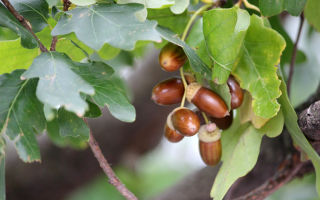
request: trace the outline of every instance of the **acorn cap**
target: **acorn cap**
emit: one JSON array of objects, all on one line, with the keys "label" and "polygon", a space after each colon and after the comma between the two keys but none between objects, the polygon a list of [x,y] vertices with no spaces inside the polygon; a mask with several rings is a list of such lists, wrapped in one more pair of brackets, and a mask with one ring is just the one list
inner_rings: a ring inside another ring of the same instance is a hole
[{"label": "acorn cap", "polygon": [[208,132],[206,126],[207,125],[202,125],[199,130],[199,132],[198,136],[200,141],[208,143],[215,142],[219,140],[220,140],[221,136],[221,130],[217,128],[218,129],[216,129],[212,132]]},{"label": "acorn cap", "polygon": [[186,93],[186,97],[189,102],[191,102],[193,98],[197,93],[202,86],[201,84],[195,82],[193,83],[192,83],[187,86]]}]

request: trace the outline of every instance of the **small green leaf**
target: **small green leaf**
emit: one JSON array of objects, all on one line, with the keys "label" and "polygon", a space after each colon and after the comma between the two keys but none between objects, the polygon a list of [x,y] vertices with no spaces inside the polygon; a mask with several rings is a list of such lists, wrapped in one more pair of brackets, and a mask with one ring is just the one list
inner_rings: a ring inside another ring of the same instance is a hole
[{"label": "small green leaf", "polygon": [[35,93],[37,82],[36,80],[22,81],[20,77],[24,70],[17,70],[9,74],[0,75],[0,94],[4,95],[0,99],[0,132],[7,135],[14,143],[17,151],[21,159],[26,162],[40,161],[40,153],[36,138],[36,134],[42,133],[45,128],[45,118],[43,112],[43,105],[38,100]]},{"label": "small green leaf", "polygon": [[126,91],[116,82],[109,78],[112,74],[110,70],[112,68],[105,64],[100,62],[95,62],[91,63],[76,63],[77,67],[74,68],[74,71],[80,75],[80,76],[94,87],[95,93],[92,97],[95,103],[102,107],[107,106],[112,115],[116,118],[122,121],[127,122],[133,122],[135,119],[135,108],[130,103],[126,95]]},{"label": "small green leaf", "polygon": [[89,131],[90,131],[88,127],[84,121],[73,113],[67,111],[63,109],[59,109],[58,114],[58,121],[60,129],[60,135],[63,137],[71,136],[74,137],[79,137],[84,140],[89,140]]},{"label": "small green leaf", "polygon": [[97,5],[93,5],[89,7],[79,7],[67,12],[70,16],[62,15],[58,23],[51,33],[53,35],[62,35],[74,32],[79,39],[85,44],[94,49],[99,50],[106,43],[118,48],[128,50],[133,50],[137,40],[148,40],[160,42],[161,40],[159,35],[155,29],[156,27],[156,22],[147,20],[143,22],[138,21],[134,15],[135,12],[143,9],[143,5],[137,4],[128,4],[124,5],[112,4],[99,4]]},{"label": "small green leaf", "polygon": [[240,125],[239,118],[240,117],[236,117],[233,122],[232,126],[226,131],[223,131],[222,136],[222,145],[223,153],[222,157],[223,163],[215,179],[210,195],[215,200],[222,200],[224,196],[235,181],[239,178],[247,174],[255,165],[257,161],[260,149],[260,146],[263,134],[253,127],[246,124]]},{"label": "small green leaf", "polygon": [[213,78],[216,82],[221,84],[226,82],[242,49],[243,42],[248,28],[250,23],[250,17],[247,11],[244,10],[237,7],[235,7],[228,9],[222,9],[218,8],[205,12],[203,18],[203,31],[205,39],[206,45],[211,55],[211,57],[216,64],[213,69]]},{"label": "small green leaf", "polygon": [[66,55],[56,52],[47,52],[43,53],[35,59],[30,67],[22,76],[23,79],[39,78],[39,82],[37,88],[37,96],[41,102],[48,105],[53,108],[57,109],[63,106],[69,111],[75,112],[79,116],[83,116],[88,107],[87,103],[80,97],[80,92],[91,95],[95,94],[92,86],[87,83],[79,76],[72,71],[74,64]]},{"label": "small green leaf", "polygon": [[30,49],[38,47],[38,44],[36,40],[28,30],[22,26],[20,22],[10,13],[4,5],[0,3],[0,26],[3,26],[8,28],[17,33],[21,38],[21,45],[25,47]]},{"label": "small green leaf", "polygon": [[0,138],[0,200],[5,200],[6,198],[5,179],[5,142],[3,138],[1,136]]},{"label": "small green leaf", "polygon": [[174,5],[170,7],[170,10],[175,14],[180,14],[184,12],[188,7],[190,2],[190,0],[175,0],[175,4]]},{"label": "small green leaf", "polygon": [[281,105],[282,110],[284,115],[285,125],[293,140],[295,144],[296,144],[300,147],[303,152],[307,154],[307,155],[313,163],[316,174],[316,188],[319,196],[320,194],[320,157],[310,144],[300,129],[298,123],[297,124],[298,119],[297,115],[295,111],[291,105],[287,94],[287,88],[285,83],[284,82],[282,77],[280,75],[281,81],[281,86],[280,86],[282,93],[281,97],[279,98],[279,102]]},{"label": "small green leaf", "polygon": [[48,136],[52,142],[56,145],[60,147],[64,147],[69,146],[73,148],[80,149],[87,147],[87,141],[85,138],[81,137],[63,136],[61,136],[60,131],[59,123],[57,118],[50,122],[47,122],[47,132]]},{"label": "small green leaf", "polygon": [[277,115],[268,121],[259,131],[260,132],[266,135],[271,138],[273,138],[279,136],[282,132],[284,125],[284,118],[282,110],[280,110]]},{"label": "small green leaf", "polygon": [[307,0],[259,0],[259,7],[261,11],[261,13],[265,16],[271,16],[276,15],[280,13],[285,10],[287,10],[291,15],[296,16],[300,15],[305,5]]},{"label": "small green leaf", "polygon": [[49,17],[49,7],[48,3],[44,0],[10,0],[10,2],[17,11],[26,19],[31,23],[32,30],[35,32],[39,32],[40,31],[48,25],[47,21]]},{"label": "small green leaf", "polygon": [[311,26],[312,25],[319,33],[320,31],[320,11],[319,13],[320,7],[320,1],[318,0],[308,0],[304,10],[304,15]]},{"label": "small green leaf", "polygon": [[251,23],[244,40],[243,51],[235,65],[235,69],[232,73],[240,82],[240,87],[247,90],[250,92],[253,99],[253,108],[256,115],[263,118],[267,119],[275,117],[281,106],[278,104],[277,99],[282,94],[279,88],[280,84],[277,74],[277,67],[275,67],[280,61],[281,54],[285,47],[285,41],[282,36],[272,29],[264,26],[262,18],[252,14],[251,19]]},{"label": "small green leaf", "polygon": [[199,57],[194,50],[190,47],[177,36],[176,34],[165,28],[158,26],[157,29],[161,36],[162,37],[170,42],[182,47],[189,60],[192,70],[201,74],[206,78],[209,80],[211,80],[211,71],[208,67]]}]

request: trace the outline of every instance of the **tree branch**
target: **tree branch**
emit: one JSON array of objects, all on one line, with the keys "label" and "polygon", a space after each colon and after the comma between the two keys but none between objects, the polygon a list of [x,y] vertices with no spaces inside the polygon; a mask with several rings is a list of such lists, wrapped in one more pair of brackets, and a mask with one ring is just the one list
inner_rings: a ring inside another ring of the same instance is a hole
[{"label": "tree branch", "polygon": [[297,47],[301,34],[304,21],[304,19],[303,12],[300,16],[300,22],[296,39],[292,53],[292,55],[290,65],[289,73],[287,83],[287,88],[288,94],[290,97],[290,92],[292,80],[293,75],[294,71],[295,60],[296,60]]},{"label": "tree branch", "polygon": [[109,179],[109,183],[115,186],[118,191],[128,200],[137,200],[137,198],[132,192],[128,190],[125,186],[119,179],[114,172],[110,166],[108,162],[102,153],[102,152],[97,142],[93,136],[92,132],[90,130],[90,134],[89,145],[94,155],[98,161],[105,174],[107,175]]},{"label": "tree branch", "polygon": [[21,15],[18,13],[9,1],[10,0],[1,0],[7,8],[21,24],[30,32],[37,41],[39,45],[39,47],[42,52],[46,52],[48,51],[44,45],[43,45],[39,39],[32,30],[30,23]]},{"label": "tree branch", "polygon": [[[56,50],[56,46],[57,42],[58,41],[57,36],[53,36],[50,48],[50,51],[54,51]],[[63,0],[63,11],[68,11],[69,7],[70,7],[71,3],[69,0]]]}]

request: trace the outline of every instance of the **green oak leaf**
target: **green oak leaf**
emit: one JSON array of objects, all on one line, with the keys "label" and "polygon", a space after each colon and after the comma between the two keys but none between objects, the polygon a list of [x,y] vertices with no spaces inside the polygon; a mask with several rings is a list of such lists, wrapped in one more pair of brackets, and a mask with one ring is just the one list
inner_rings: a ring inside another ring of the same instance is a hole
[{"label": "green oak leaf", "polygon": [[77,67],[73,70],[85,80],[93,86],[95,90],[95,94],[92,97],[93,101],[102,107],[107,106],[111,114],[116,118],[122,121],[127,122],[133,122],[135,119],[135,108],[130,103],[126,95],[126,92],[123,87],[110,77],[112,74],[109,66],[101,62],[95,62],[91,63],[76,63]]},{"label": "green oak leaf", "polygon": [[318,0],[308,0],[305,7],[304,11],[304,15],[308,22],[319,32],[320,32],[320,11],[319,13],[320,7],[320,1]]},{"label": "green oak leaf", "polygon": [[96,3],[96,0],[69,0],[74,4],[80,6],[86,6],[91,5]]},{"label": "green oak leaf", "polygon": [[190,18],[187,12],[183,12],[182,14],[177,15],[171,12],[169,8],[165,8],[167,9],[148,9],[148,19],[151,20],[156,20],[158,23],[158,25],[168,28],[174,32],[179,34],[183,33],[184,29],[186,26]]},{"label": "green oak leaf", "polygon": [[26,19],[31,23],[32,29],[35,33],[40,31],[48,25],[47,21],[49,17],[49,7],[48,3],[44,0],[10,0],[11,3],[16,10]]},{"label": "green oak leaf", "polygon": [[200,19],[199,20],[195,22],[191,29],[187,38],[186,42],[191,48],[195,50],[197,54],[206,65],[211,67],[212,66],[212,62],[210,57],[209,54],[206,44],[203,32],[203,21],[204,20]]},{"label": "green oak leaf", "polygon": [[4,138],[0,137],[0,198],[1,200],[5,200],[6,198],[5,180],[5,145],[6,147]]},{"label": "green oak leaf", "polygon": [[94,95],[94,88],[83,80],[83,79],[71,70],[74,66],[74,62],[64,54],[56,52],[47,52],[43,53],[35,59],[30,67],[22,76],[23,79],[39,78],[39,80],[36,93],[39,100],[45,104],[53,108],[57,109],[63,107],[67,110],[75,113],[79,116],[83,116],[88,107],[87,103],[80,96],[80,92],[85,94]]},{"label": "green oak leaf", "polygon": [[91,103],[93,102],[87,100],[88,106],[89,104],[89,108],[88,110],[85,114],[84,117],[89,118],[96,118],[102,115],[102,113],[99,107],[99,105],[98,107],[95,103]]},{"label": "green oak leaf", "polygon": [[277,115],[268,121],[259,131],[263,133],[267,136],[271,138],[273,138],[279,136],[282,132],[284,125],[284,117],[281,108]]},{"label": "green oak leaf", "polygon": [[0,26],[2,26],[6,27],[10,29],[16,33],[21,37],[21,45],[25,47],[30,49],[38,47],[38,45],[37,41],[29,31],[21,25],[21,24],[7,9],[4,5],[0,3]]},{"label": "green oak leaf", "polygon": [[35,94],[37,82],[36,80],[21,81],[20,77],[24,70],[17,70],[9,74],[0,75],[0,94],[2,94],[2,98],[0,98],[0,129],[2,134],[6,134],[14,143],[17,151],[21,159],[26,162],[40,161],[40,153],[36,138],[36,134],[42,133],[45,129],[45,118],[43,112],[43,105],[38,100]]},{"label": "green oak leaf", "polygon": [[212,79],[217,83],[221,84],[226,82],[236,62],[239,55],[243,49],[242,47],[246,33],[250,23],[250,17],[247,11],[244,10],[237,7],[235,7],[228,9],[213,9],[204,13],[203,20],[203,31],[205,39],[206,45],[210,53],[212,59],[215,63],[213,70],[213,75]]},{"label": "green oak leaf", "polygon": [[58,119],[54,119],[53,121],[47,122],[47,132],[48,136],[53,143],[59,147],[64,147],[69,146],[73,148],[80,149],[84,149],[86,146],[87,148],[87,140],[86,140],[81,137],[63,136],[61,136],[60,131],[59,122],[58,124]]},{"label": "green oak leaf", "polygon": [[163,38],[170,42],[182,47],[189,60],[190,65],[192,69],[193,70],[201,74],[206,78],[209,80],[211,80],[211,71],[206,64],[202,61],[194,50],[183,41],[180,39],[178,35],[167,29],[159,26],[158,25],[157,30]]},{"label": "green oak leaf", "polygon": [[278,104],[277,99],[282,94],[279,88],[280,84],[277,74],[277,67],[275,67],[280,61],[281,54],[285,47],[285,41],[282,36],[272,29],[264,26],[262,18],[255,15],[251,15],[251,22],[246,34],[242,48],[244,48],[235,65],[235,69],[232,73],[240,82],[240,87],[250,92],[253,99],[252,103],[255,114],[260,117],[267,119],[274,117],[280,109],[280,105]]},{"label": "green oak leaf", "polygon": [[222,132],[222,160],[223,162],[215,179],[210,195],[215,200],[222,200],[224,196],[235,181],[239,178],[246,175],[255,165],[257,161],[259,154],[261,141],[264,133],[261,133],[256,129],[247,123],[240,125],[239,117],[237,115],[231,127],[227,130]]},{"label": "green oak leaf", "polygon": [[261,11],[262,15],[267,16],[271,16],[276,15],[280,13],[285,10],[288,11],[291,15],[296,16],[300,15],[300,14],[304,8],[305,4],[306,4],[307,0],[259,0],[259,7]]},{"label": "green oak leaf", "polygon": [[72,16],[63,15],[54,29],[51,34],[54,35],[62,35],[74,32],[79,39],[81,41],[88,46],[96,50],[99,50],[106,43],[118,48],[128,50],[133,50],[137,40],[148,40],[160,42],[161,38],[155,29],[156,27],[156,22],[147,20],[143,22],[138,21],[134,15],[135,12],[143,9],[143,5],[137,4],[128,4],[124,5],[112,4],[100,4],[98,5],[93,5],[89,7],[78,7],[66,13]]},{"label": "green oak leaf", "polygon": [[190,2],[190,0],[175,0],[175,4],[174,5],[170,7],[170,10],[175,14],[180,14],[184,12],[188,7]]},{"label": "green oak leaf", "polygon": [[149,14],[147,10],[148,8],[155,9],[160,9],[168,7],[174,5],[174,0],[160,0],[162,1],[156,0],[117,0],[118,5],[119,4],[123,4],[136,3],[144,5],[144,9],[140,10],[141,11],[136,12],[136,16],[140,21],[144,21],[147,17],[148,13]]},{"label": "green oak leaf", "polygon": [[298,122],[297,124],[298,119],[297,115],[295,111],[290,103],[287,93],[287,88],[285,83],[283,80],[282,76],[280,76],[281,80],[281,86],[280,86],[282,93],[281,97],[279,98],[279,102],[281,105],[282,110],[284,115],[285,125],[295,144],[297,144],[306,155],[307,153],[308,159],[309,157],[312,162],[316,173],[316,187],[318,195],[320,195],[320,158],[316,151],[315,151],[306,138],[299,127]]}]

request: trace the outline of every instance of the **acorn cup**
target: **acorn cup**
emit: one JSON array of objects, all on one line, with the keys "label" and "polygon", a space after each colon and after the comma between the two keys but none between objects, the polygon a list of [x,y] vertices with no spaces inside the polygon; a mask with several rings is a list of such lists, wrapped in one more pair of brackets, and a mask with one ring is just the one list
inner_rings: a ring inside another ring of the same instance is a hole
[{"label": "acorn cup", "polygon": [[184,65],[184,64],[187,60],[187,58],[182,48],[172,43],[169,43],[163,47],[160,53],[159,58],[159,62],[163,70],[170,72],[176,71],[177,70]]},{"label": "acorn cup", "polygon": [[185,78],[187,83],[190,84],[194,82],[196,82],[196,80],[195,76],[190,73],[186,72],[185,71],[184,76]]},{"label": "acorn cup", "polygon": [[213,166],[217,165],[220,161],[222,153],[221,139],[221,132],[218,128],[212,131],[213,130],[207,130],[206,125],[202,125],[200,128],[198,136],[199,138],[199,146],[200,154],[202,159],[206,165]]},{"label": "acorn cup", "polygon": [[185,136],[191,136],[195,135],[198,131],[200,127],[200,120],[198,116],[191,110],[187,108],[181,107],[177,108],[172,111],[171,119],[174,129],[178,131],[181,134]]},{"label": "acorn cup", "polygon": [[241,106],[241,105],[243,101],[244,94],[242,88],[241,90],[239,83],[235,80],[236,79],[232,76],[231,75],[227,81],[227,84],[229,88],[231,95],[231,109],[235,109]]},{"label": "acorn cup", "polygon": [[171,78],[157,84],[153,89],[152,92],[152,96],[151,98],[156,104],[161,105],[170,105],[180,103],[183,97],[184,91],[184,86],[181,79],[179,78]]},{"label": "acorn cup", "polygon": [[186,92],[186,97],[188,101],[192,103],[196,106],[202,111],[216,118],[223,118],[229,114],[227,106],[221,97],[219,96],[215,93],[213,91],[201,86],[199,83],[192,83],[188,85]]},{"label": "acorn cup", "polygon": [[166,137],[168,141],[175,143],[179,142],[180,141],[185,137],[179,133],[174,129],[171,118],[172,114],[172,112],[168,115],[166,123],[164,130],[165,134],[165,138]]}]

